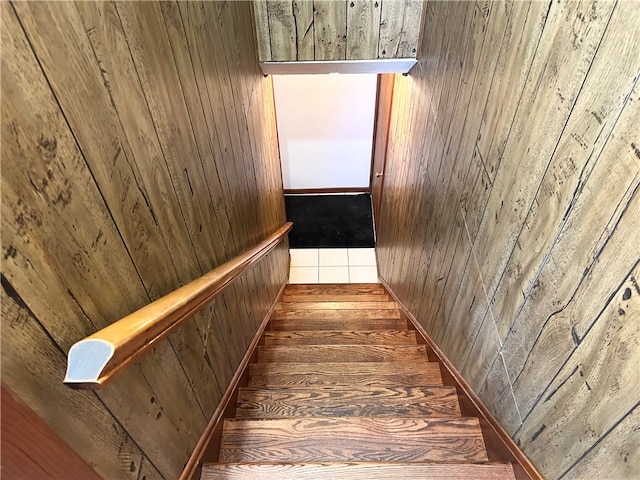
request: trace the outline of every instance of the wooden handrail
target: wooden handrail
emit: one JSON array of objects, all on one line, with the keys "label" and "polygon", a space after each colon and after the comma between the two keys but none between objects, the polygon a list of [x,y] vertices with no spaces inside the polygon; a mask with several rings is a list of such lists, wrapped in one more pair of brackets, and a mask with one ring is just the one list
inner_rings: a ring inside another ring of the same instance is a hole
[{"label": "wooden handrail", "polygon": [[179,288],[103,329],[76,343],[69,350],[66,376],[63,382],[72,388],[85,389],[99,389],[153,346],[174,331],[184,322],[209,303],[240,275],[274,248],[291,229],[293,224],[288,222],[259,244],[188,284]]}]

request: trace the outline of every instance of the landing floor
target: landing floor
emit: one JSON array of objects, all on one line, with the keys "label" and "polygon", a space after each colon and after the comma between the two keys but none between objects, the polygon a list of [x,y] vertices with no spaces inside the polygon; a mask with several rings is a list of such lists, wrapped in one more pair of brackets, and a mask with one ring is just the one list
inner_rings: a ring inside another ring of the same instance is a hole
[{"label": "landing floor", "polygon": [[378,283],[378,278],[375,252],[374,248],[337,248],[325,249],[312,248],[314,249],[291,249],[291,258],[290,283]]}]

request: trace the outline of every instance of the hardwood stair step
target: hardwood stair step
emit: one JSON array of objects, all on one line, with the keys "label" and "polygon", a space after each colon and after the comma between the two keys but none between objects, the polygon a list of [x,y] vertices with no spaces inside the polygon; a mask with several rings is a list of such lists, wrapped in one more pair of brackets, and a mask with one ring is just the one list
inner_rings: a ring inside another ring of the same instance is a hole
[{"label": "hardwood stair step", "polygon": [[240,388],[238,395],[236,418],[322,417],[423,417],[454,418],[462,416],[455,387],[364,387],[355,385],[347,387],[305,387],[280,389],[268,388],[264,389]]},{"label": "hardwood stair step", "polygon": [[278,302],[276,305],[276,310],[363,310],[367,309],[376,310],[396,310],[400,308],[395,301],[371,301],[367,302],[351,301],[352,302],[346,301],[342,302],[338,301],[330,302],[316,301],[314,302]]},{"label": "hardwood stair step", "polygon": [[258,346],[258,362],[308,363],[329,362],[428,362],[425,345],[398,345],[394,346],[378,345],[308,345],[306,346]]},{"label": "hardwood stair step", "polygon": [[313,319],[295,319],[276,320],[272,320],[269,325],[270,331],[303,331],[320,330],[325,331],[329,330],[354,331],[387,330],[407,330],[409,326],[407,320],[398,318],[384,319]]},{"label": "hardwood stair step", "polygon": [[[257,375],[250,378],[248,386],[258,388],[277,388],[301,386],[350,386],[354,385],[361,386],[423,386],[442,385],[439,371],[433,375],[419,373],[405,374],[378,374],[374,373],[369,375],[345,374],[279,374]],[[375,363],[371,365],[380,365]]]},{"label": "hardwood stair step", "polygon": [[204,464],[202,471],[202,480],[316,480],[320,479],[365,480],[377,479],[384,480],[425,480],[516,480],[511,463],[478,463],[474,464],[454,463],[372,463],[309,463],[299,464],[287,463],[219,464]]},{"label": "hardwood stair step", "polygon": [[289,284],[285,287],[284,294],[302,294],[302,293],[314,295],[335,295],[380,294],[386,294],[387,292],[381,284],[364,284]]},{"label": "hardwood stair step", "polygon": [[247,420],[225,419],[219,461],[223,463],[256,462],[331,462],[338,461],[367,462],[424,462],[431,461],[462,462],[488,462],[478,418],[434,419],[410,418],[297,418],[293,419],[251,419]]},{"label": "hardwood stair step", "polygon": [[320,294],[298,293],[289,293],[285,292],[279,301],[287,303],[296,302],[386,302],[391,301],[391,297],[385,293],[355,294]]},{"label": "hardwood stair step", "polygon": [[310,310],[300,309],[278,310],[274,311],[272,318],[273,320],[296,319],[307,319],[311,320],[332,319],[338,320],[351,319],[356,319],[360,320],[369,319],[398,319],[403,318],[400,309],[371,309],[349,310]]},{"label": "hardwood stair step", "polygon": [[290,385],[309,386],[313,385],[342,386],[346,385],[397,386],[420,386],[443,385],[440,366],[437,362],[402,363],[398,362],[388,363],[285,363],[270,362],[272,363],[253,363],[249,365],[249,386],[256,387]]},{"label": "hardwood stair step", "polygon": [[417,344],[416,332],[412,330],[386,330],[336,331],[312,330],[310,331],[269,331],[264,334],[265,345],[269,346],[276,345],[297,345],[350,344],[354,345],[359,344],[363,345],[370,344],[399,345],[413,345]]}]

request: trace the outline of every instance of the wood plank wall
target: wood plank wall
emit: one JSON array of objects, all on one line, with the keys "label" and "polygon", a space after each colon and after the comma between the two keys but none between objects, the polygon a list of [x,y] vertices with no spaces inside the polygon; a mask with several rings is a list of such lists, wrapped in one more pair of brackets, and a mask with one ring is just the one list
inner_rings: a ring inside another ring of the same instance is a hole
[{"label": "wood plank wall", "polygon": [[403,58],[416,58],[422,14],[425,4],[424,0],[255,0],[254,7],[260,61],[315,61],[338,60],[365,60]]},{"label": "wood plank wall", "polygon": [[637,478],[640,469],[638,420],[640,395],[639,363],[640,293],[640,131],[638,124],[640,101],[640,10],[635,2],[428,2],[424,23],[421,60],[408,77],[396,78],[384,192],[377,247],[380,272],[546,478]]},{"label": "wood plank wall", "polygon": [[287,273],[287,244],[281,244],[226,293],[105,389],[95,393],[69,390],[62,385],[68,348],[76,341],[239,254],[284,224],[285,218],[271,79],[263,77],[257,63],[251,5],[247,2],[2,2],[2,378],[4,383],[105,479],[177,479]]}]

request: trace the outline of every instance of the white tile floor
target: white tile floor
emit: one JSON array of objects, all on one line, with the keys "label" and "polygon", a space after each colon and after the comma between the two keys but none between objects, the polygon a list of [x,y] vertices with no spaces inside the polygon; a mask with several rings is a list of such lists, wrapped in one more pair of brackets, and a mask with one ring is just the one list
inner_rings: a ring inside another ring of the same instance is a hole
[{"label": "white tile floor", "polygon": [[349,248],[347,249],[290,249],[291,257],[290,283],[378,283],[378,277],[374,248]]}]

